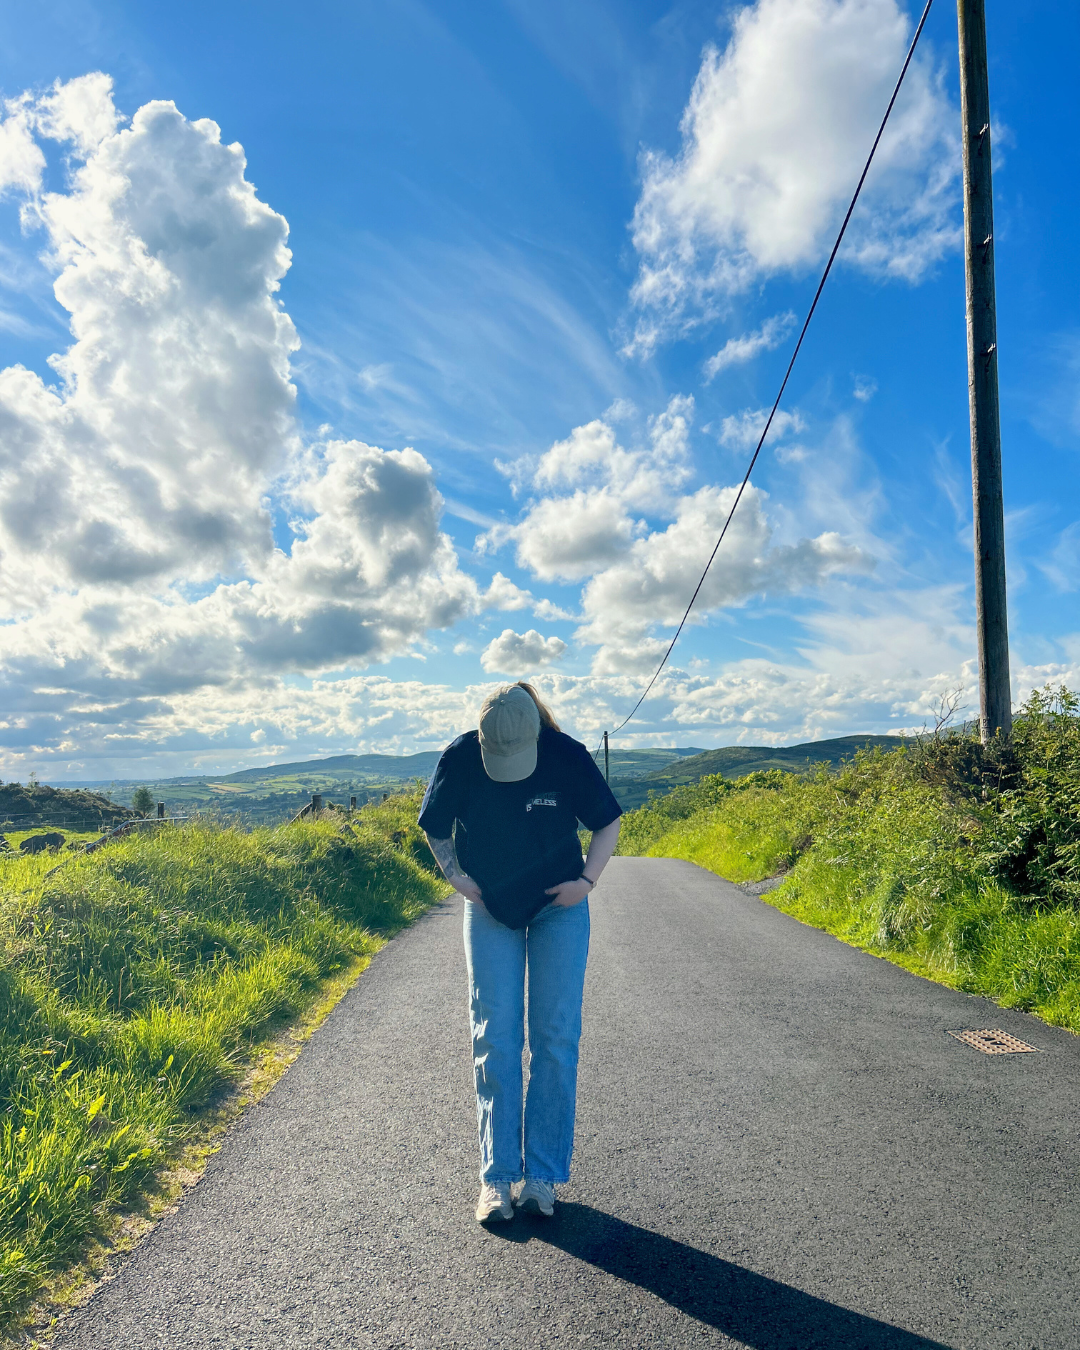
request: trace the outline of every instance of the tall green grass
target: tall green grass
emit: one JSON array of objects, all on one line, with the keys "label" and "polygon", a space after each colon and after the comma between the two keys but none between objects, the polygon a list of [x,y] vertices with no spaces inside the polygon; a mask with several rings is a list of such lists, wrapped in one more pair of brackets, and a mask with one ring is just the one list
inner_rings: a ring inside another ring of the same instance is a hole
[{"label": "tall green grass", "polygon": [[939,981],[1035,1013],[1049,1022],[1080,1031],[1080,700],[1067,689],[1037,691],[1024,707],[1009,741],[984,746],[967,734],[931,737],[892,753],[862,753],[837,773],[822,771],[806,779],[778,772],[728,783],[716,777],[654,801],[625,817],[619,852],[686,858],[736,882],[788,874],[766,901],[801,920]]},{"label": "tall green grass", "polygon": [[0,1321],[7,1326],[50,1276],[73,1260],[183,1147],[201,1110],[239,1076],[259,1040],[309,1005],[324,980],[374,952],[387,937],[446,891],[417,847],[415,793],[355,814],[248,833],[202,825],[131,835],[86,856],[58,856],[0,858]]},{"label": "tall green grass", "polygon": [[684,858],[737,882],[756,880],[790,866],[806,842],[813,817],[810,797],[787,790],[798,780],[781,770],[757,771],[736,780],[725,780],[722,775],[709,775],[695,785],[683,786],[624,816],[618,848],[619,853]]}]

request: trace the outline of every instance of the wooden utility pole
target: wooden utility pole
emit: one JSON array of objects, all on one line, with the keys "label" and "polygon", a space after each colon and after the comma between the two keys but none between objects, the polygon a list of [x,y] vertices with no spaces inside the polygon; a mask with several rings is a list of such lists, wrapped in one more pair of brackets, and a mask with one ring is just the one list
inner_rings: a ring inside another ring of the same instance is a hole
[{"label": "wooden utility pole", "polygon": [[980,682],[980,721],[983,742],[1011,732],[1011,712],[999,413],[990,121],[984,0],[958,0],[961,99],[962,107],[967,334],[976,581],[977,633]]},{"label": "wooden utility pole", "polygon": [[603,738],[605,766],[605,780],[609,783],[609,734],[605,730]]}]

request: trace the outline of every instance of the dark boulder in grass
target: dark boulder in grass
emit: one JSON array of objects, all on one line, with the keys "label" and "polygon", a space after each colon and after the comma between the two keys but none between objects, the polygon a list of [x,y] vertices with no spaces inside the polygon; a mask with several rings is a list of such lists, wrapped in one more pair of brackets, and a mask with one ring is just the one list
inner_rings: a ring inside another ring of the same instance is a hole
[{"label": "dark boulder in grass", "polygon": [[28,837],[20,843],[20,852],[29,855],[36,854],[48,850],[59,850],[65,844],[65,836],[58,832],[48,832],[43,834]]}]

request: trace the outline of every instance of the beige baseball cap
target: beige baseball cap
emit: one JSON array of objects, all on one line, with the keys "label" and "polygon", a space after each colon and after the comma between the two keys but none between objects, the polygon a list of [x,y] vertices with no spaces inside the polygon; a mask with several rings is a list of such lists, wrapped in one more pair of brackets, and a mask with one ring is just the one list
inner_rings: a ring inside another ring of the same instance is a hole
[{"label": "beige baseball cap", "polygon": [[516,782],[529,777],[535,771],[537,760],[537,745],[541,724],[536,704],[526,690],[516,685],[502,687],[486,699],[481,709],[479,723],[479,737],[484,768],[489,777],[496,782]]}]

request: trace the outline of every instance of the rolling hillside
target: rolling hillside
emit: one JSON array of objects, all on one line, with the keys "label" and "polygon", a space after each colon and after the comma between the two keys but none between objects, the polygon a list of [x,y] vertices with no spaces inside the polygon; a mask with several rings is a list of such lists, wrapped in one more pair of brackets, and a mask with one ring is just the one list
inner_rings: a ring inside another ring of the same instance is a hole
[{"label": "rolling hillside", "polygon": [[853,756],[862,746],[879,746],[893,750],[905,742],[903,737],[866,734],[806,743],[788,747],[766,747],[732,746],[702,752],[670,763],[652,772],[632,777],[616,774],[612,765],[611,785],[620,804],[628,810],[644,804],[651,792],[664,793],[675,787],[696,782],[705,775],[720,773],[732,779],[758,770],[779,769],[799,773],[806,772],[822,762],[834,767]]},{"label": "rolling hillside", "polygon": [[[380,754],[340,755],[323,759],[266,765],[221,775],[185,776],[156,780],[81,783],[76,786],[107,792],[113,802],[127,806],[136,787],[144,782],[171,813],[210,812],[268,825],[291,817],[317,792],[329,803],[347,804],[352,795],[363,805],[418,779],[427,781],[439,757],[438,750],[402,756]],[[733,778],[760,769],[780,768],[800,773],[823,761],[835,766],[865,744],[894,748],[903,742],[901,737],[859,735],[784,747],[733,746],[703,751],[695,747],[631,750],[610,747],[610,773],[613,790],[626,810],[643,804],[651,791],[661,793],[716,772]],[[602,752],[596,758],[603,769]]]},{"label": "rolling hillside", "polygon": [[[429,777],[439,757],[439,751],[429,751],[406,756],[397,756],[381,754],[341,755],[320,760],[265,766],[238,771],[228,775],[217,777],[213,781],[226,784],[257,783],[270,778],[299,777],[313,773],[347,778],[351,780],[398,781]],[[188,782],[211,780],[178,779],[165,781]]]},{"label": "rolling hillside", "polygon": [[[318,792],[327,804],[347,805],[353,795],[361,805],[418,780],[427,781],[439,757],[439,750],[400,756],[381,754],[341,755],[315,760],[266,765],[219,775],[192,775],[155,780],[97,781],[77,786],[107,793],[112,802],[129,805],[136,786],[148,786],[157,801],[164,802],[170,814],[207,813],[257,824],[273,824],[290,818]],[[632,782],[637,776],[656,773],[678,760],[700,755],[700,748],[688,747],[679,749],[611,750],[610,763],[612,777]]]}]

